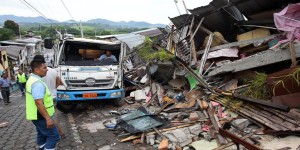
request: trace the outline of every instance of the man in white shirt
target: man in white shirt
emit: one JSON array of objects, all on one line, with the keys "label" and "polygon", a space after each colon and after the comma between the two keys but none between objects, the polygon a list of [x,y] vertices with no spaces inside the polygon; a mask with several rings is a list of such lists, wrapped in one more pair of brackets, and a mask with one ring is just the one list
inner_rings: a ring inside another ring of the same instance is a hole
[{"label": "man in white shirt", "polygon": [[[48,67],[47,68],[48,70],[45,77],[43,77],[43,80],[46,84],[50,91],[54,101],[55,101],[57,92],[57,88],[60,84],[61,86],[61,80],[59,76],[58,75],[57,71],[55,69]],[[60,126],[58,124],[56,120],[55,123],[59,131],[61,138],[64,138],[65,136]]]},{"label": "man in white shirt", "polygon": [[17,64],[15,64],[13,68],[14,71],[14,75],[18,74],[18,72],[19,68]]},{"label": "man in white shirt", "polygon": [[60,79],[56,70],[49,67],[47,67],[48,70],[46,76],[44,77],[43,78],[44,81],[48,87],[52,95],[53,99],[57,98],[56,97],[57,92],[57,88],[61,83],[60,84]]}]

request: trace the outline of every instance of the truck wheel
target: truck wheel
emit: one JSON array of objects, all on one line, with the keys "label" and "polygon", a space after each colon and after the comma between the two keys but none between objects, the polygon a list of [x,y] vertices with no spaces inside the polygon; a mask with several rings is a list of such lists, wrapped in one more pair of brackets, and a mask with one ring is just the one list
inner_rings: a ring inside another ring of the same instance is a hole
[{"label": "truck wheel", "polygon": [[57,102],[56,107],[56,108],[62,112],[67,113],[74,111],[76,107],[76,104],[75,104],[68,102]]},{"label": "truck wheel", "polygon": [[115,106],[119,107],[123,105],[124,105],[125,101],[124,102],[124,98],[120,98],[116,99],[113,99],[113,102]]}]

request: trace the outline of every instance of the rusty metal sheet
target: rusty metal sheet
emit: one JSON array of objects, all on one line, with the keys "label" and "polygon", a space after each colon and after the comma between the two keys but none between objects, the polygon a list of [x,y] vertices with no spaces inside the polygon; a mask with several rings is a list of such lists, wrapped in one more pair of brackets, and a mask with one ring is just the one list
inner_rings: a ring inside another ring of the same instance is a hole
[{"label": "rusty metal sheet", "polygon": [[291,107],[292,108],[300,108],[300,92],[298,93],[289,94],[285,95],[277,96],[272,97],[272,101],[277,104],[280,104]]}]

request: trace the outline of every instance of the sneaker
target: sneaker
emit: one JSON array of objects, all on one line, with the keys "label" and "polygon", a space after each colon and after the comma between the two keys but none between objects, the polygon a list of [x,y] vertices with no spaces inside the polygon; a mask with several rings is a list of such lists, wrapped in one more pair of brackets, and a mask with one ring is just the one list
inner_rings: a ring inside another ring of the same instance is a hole
[{"label": "sneaker", "polygon": [[5,105],[8,105],[8,103],[5,103]]},{"label": "sneaker", "polygon": [[7,103],[11,103],[9,100]]}]

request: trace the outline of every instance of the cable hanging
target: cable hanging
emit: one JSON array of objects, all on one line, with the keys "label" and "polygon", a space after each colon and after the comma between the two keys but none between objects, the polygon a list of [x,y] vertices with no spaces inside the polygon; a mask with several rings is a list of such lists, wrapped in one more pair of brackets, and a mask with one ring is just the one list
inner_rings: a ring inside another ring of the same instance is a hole
[{"label": "cable hanging", "polygon": [[74,22],[79,29],[81,30],[80,26],[79,25],[72,15],[71,13],[63,1],[64,0],[61,0],[62,3],[65,8],[71,17],[72,18],[72,22],[73,20]]},{"label": "cable hanging", "polygon": [[58,27],[59,27],[58,24],[57,24],[51,20],[49,19],[42,13],[29,3],[25,0],[22,0],[27,4],[25,4],[28,8],[30,5],[30,8],[34,9],[38,14],[39,12],[39,16],[40,15],[46,20],[50,23],[51,23],[57,26]]}]

